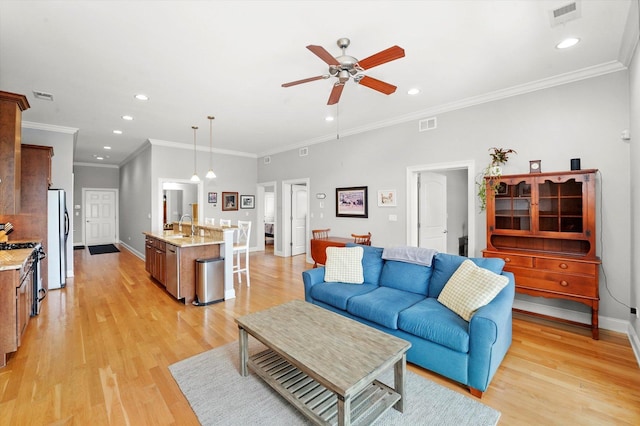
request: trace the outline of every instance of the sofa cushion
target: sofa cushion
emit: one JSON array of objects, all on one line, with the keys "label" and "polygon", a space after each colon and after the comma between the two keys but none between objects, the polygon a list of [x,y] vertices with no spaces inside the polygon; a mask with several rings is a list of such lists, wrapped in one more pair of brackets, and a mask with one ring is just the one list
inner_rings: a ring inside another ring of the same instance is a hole
[{"label": "sofa cushion", "polygon": [[364,282],[366,283],[378,285],[380,276],[384,262],[382,258],[383,248],[371,246],[363,246],[352,243],[347,243],[345,247],[361,247],[363,251],[362,263],[364,275]]},{"label": "sofa cushion", "polygon": [[357,285],[331,282],[329,283],[325,282],[311,286],[310,294],[312,298],[332,306],[346,311],[348,301],[351,297],[363,294],[375,290],[379,286],[370,284]]},{"label": "sofa cushion", "polygon": [[361,246],[356,247],[326,247],[326,254],[325,273],[324,282],[336,282],[356,284],[362,284],[364,280],[362,260],[363,254],[363,250]]},{"label": "sofa cushion", "polygon": [[432,267],[392,260],[386,260],[383,266],[379,284],[383,286],[419,294],[426,296],[428,293],[428,285],[432,272]]},{"label": "sofa cushion", "polygon": [[388,287],[379,287],[374,290],[360,295],[351,297],[348,301],[347,306],[347,311],[351,314],[376,323],[391,329],[398,329],[397,324],[399,313],[403,310],[424,299],[425,296]]},{"label": "sofa cushion", "polygon": [[401,312],[398,321],[398,328],[403,331],[462,353],[467,353],[469,350],[469,323],[463,320],[460,316],[441,304],[435,298],[427,298]]},{"label": "sofa cushion", "polygon": [[438,253],[434,259],[433,271],[429,285],[429,292],[427,296],[437,298],[444,287],[453,274],[459,267],[463,261],[468,259],[480,267],[487,269],[497,274],[501,273],[504,266],[504,260],[497,258],[469,258],[461,256],[443,253]]},{"label": "sofa cushion", "polygon": [[471,260],[465,260],[451,277],[436,300],[461,316],[464,320],[469,321],[475,311],[493,300],[502,289],[508,284],[509,280],[506,276],[496,274],[488,270],[475,265]]}]

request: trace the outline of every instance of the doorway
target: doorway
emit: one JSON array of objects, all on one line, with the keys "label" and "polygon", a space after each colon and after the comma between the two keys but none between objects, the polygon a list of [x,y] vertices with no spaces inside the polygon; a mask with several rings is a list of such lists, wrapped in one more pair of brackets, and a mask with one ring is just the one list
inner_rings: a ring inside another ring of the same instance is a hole
[{"label": "doorway", "polygon": [[[412,246],[424,246],[420,244],[421,236],[421,227],[425,225],[421,216],[421,209],[423,214],[427,204],[431,202],[442,202],[442,195],[435,195],[439,200],[433,201],[423,188],[421,192],[420,178],[426,173],[446,176],[446,205],[450,207],[445,209],[446,221],[445,231],[446,239],[446,253],[459,254],[461,247],[460,243],[464,241],[464,248],[466,253],[471,256],[475,255],[475,163],[471,161],[457,162],[415,166],[407,167],[407,243]],[[421,240],[425,243],[425,234]],[[440,210],[434,213],[443,214]]]},{"label": "doorway", "polygon": [[308,212],[309,210],[309,199],[308,195],[309,181],[308,177],[303,179],[288,180],[282,182],[282,217],[281,221],[283,225],[282,240],[283,241],[282,254],[285,257],[308,253],[310,252],[308,230],[310,225]]},{"label": "doorway", "polygon": [[[258,250],[263,250],[269,254],[278,254],[279,240],[279,235],[277,221],[277,184],[274,180],[273,182],[258,183],[256,192],[257,218],[258,230],[257,234],[256,246]],[[261,233],[264,228],[264,239]]]},{"label": "doorway", "polygon": [[83,233],[86,246],[116,243],[119,239],[118,232],[118,189],[98,189],[82,188],[82,194],[84,209],[84,228]]}]

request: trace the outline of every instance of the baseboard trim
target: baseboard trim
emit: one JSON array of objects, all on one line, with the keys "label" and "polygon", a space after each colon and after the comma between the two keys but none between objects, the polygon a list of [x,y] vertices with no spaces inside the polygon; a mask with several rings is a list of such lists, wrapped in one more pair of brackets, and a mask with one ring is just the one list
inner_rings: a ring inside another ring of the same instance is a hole
[{"label": "baseboard trim", "polygon": [[[591,323],[591,315],[588,313],[574,311],[562,308],[555,307],[516,299],[512,307],[530,312],[559,318],[588,325]],[[622,320],[609,317],[599,316],[599,328],[626,334],[628,335],[629,321]]]},{"label": "baseboard trim", "polygon": [[136,250],[132,247],[128,245],[122,241],[119,241],[119,244],[138,257],[142,260],[146,259],[145,258],[144,254],[141,253]]},{"label": "baseboard trim", "polygon": [[628,329],[627,333],[629,337],[630,343],[639,366],[640,368],[640,340],[634,328],[631,323],[632,322],[629,322]]}]

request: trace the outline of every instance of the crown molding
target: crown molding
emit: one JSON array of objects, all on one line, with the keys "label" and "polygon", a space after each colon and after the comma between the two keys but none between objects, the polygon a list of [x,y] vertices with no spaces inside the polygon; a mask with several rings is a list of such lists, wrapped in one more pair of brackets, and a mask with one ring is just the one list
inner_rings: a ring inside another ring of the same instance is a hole
[{"label": "crown molding", "polygon": [[112,168],[118,169],[120,168],[118,165],[108,164],[89,163],[83,162],[74,162],[73,164],[74,168],[76,166],[93,167]]},{"label": "crown molding", "polygon": [[[467,98],[427,109],[361,126],[340,131],[339,136],[344,137],[392,126],[440,114],[529,93],[604,75],[626,70],[626,66],[619,61],[612,61],[571,72],[558,75],[503,89],[474,97]],[[256,156],[261,157],[280,153],[319,143],[325,142],[336,139],[337,135],[326,135],[293,144],[277,149],[261,152]]]},{"label": "crown molding", "polygon": [[[169,147],[173,148],[189,150],[193,150],[193,144],[187,144],[183,143],[154,139],[149,139],[148,142],[152,145]],[[257,154],[238,151],[212,148],[213,153],[235,156],[253,158],[258,158]],[[209,147],[201,146],[196,146],[196,151],[209,152]]]},{"label": "crown molding", "polygon": [[68,127],[32,122],[26,121],[22,121],[22,128],[27,129],[40,130],[60,133],[69,134],[75,134],[80,130],[77,128]]}]

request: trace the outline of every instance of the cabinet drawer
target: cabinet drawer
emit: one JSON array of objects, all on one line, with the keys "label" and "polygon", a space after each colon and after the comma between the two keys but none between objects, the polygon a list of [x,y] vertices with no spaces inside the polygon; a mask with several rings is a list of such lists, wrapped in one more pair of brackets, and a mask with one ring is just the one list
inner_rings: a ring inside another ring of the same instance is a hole
[{"label": "cabinet drawer", "polygon": [[539,258],[535,259],[535,268],[540,269],[559,272],[583,274],[594,276],[598,273],[598,265],[586,263],[569,261],[561,259],[548,259]]},{"label": "cabinet drawer", "polygon": [[509,254],[485,253],[485,257],[500,258],[505,261],[505,267],[512,266],[533,267],[533,258],[528,256],[513,255]]},{"label": "cabinet drawer", "polygon": [[598,286],[595,278],[588,277],[577,275],[554,273],[536,270],[530,270],[523,274],[516,274],[516,285],[520,287],[525,287],[547,291],[574,295],[594,298],[598,298]]}]

